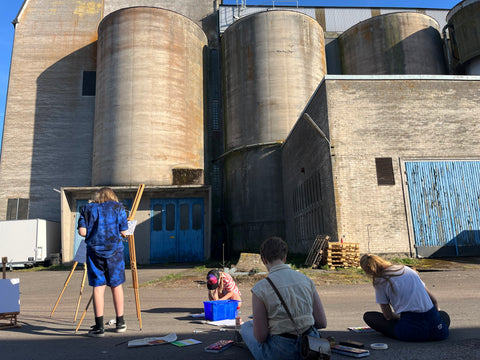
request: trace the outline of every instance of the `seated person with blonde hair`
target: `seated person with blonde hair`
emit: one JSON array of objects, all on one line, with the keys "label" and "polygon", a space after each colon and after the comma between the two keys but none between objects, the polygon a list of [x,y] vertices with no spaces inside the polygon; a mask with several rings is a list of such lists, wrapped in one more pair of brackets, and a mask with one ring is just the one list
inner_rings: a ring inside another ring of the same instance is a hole
[{"label": "seated person with blonde hair", "polygon": [[365,273],[372,278],[373,286],[375,290],[376,300],[382,312],[366,312],[363,318],[367,325],[389,337],[405,341],[430,341],[447,339],[449,332],[450,319],[447,313],[439,310],[437,300],[428,289],[415,271],[402,265],[394,265],[378,256],[365,253],[360,260],[360,264]]}]

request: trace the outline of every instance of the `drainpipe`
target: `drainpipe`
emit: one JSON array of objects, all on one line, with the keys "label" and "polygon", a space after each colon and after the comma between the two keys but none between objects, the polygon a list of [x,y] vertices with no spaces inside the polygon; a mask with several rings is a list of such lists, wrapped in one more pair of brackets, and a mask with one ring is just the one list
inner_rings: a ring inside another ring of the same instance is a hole
[{"label": "drainpipe", "polygon": [[447,29],[448,31],[449,37],[451,37],[450,41],[453,46],[453,25],[448,24],[446,25],[445,25],[442,31],[442,34],[444,42],[445,49],[447,57],[448,68],[449,72],[450,73],[454,72],[453,70],[453,66],[451,56],[451,47],[447,38]]}]

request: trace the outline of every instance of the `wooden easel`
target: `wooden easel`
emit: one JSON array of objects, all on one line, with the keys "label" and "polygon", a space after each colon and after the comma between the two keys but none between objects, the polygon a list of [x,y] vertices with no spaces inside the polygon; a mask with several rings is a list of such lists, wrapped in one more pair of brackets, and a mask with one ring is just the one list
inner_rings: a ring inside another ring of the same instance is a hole
[{"label": "wooden easel", "polygon": [[[134,235],[129,235],[129,246],[130,262],[132,274],[132,282],[134,290],[136,307],[137,317],[139,324],[140,329],[142,329],[142,324],[140,304],[139,294],[138,287],[138,277],[136,259],[136,255]],[[138,189],[128,220],[133,220],[135,216],[137,209],[145,187],[145,184],[141,184]]]},{"label": "wooden easel", "polygon": [[[22,326],[17,323],[17,316],[20,312],[10,312],[6,313],[0,313],[0,320],[6,320],[10,322],[6,323],[0,323],[0,329],[15,328],[21,327]],[[2,257],[2,263],[3,267],[2,274],[3,272],[2,278],[6,280],[6,265],[8,260],[7,257]]]},{"label": "wooden easel", "polygon": [[[78,264],[77,260],[74,263],[71,271],[67,277],[66,282],[65,280],[64,286],[58,298],[50,315],[50,317],[52,317],[69,282]],[[87,274],[87,266],[85,262],[84,265],[84,270],[83,275],[79,296],[75,313],[74,317],[74,321],[76,321],[83,291],[86,278]]]},{"label": "wooden easel", "polygon": [[[136,262],[136,253],[135,249],[134,234],[128,236],[130,262],[132,274],[132,282],[134,290],[136,307],[137,318],[139,322],[140,329],[142,329],[142,322],[141,315],[140,302],[138,288],[138,278]],[[140,184],[135,197],[128,219],[129,221],[133,221],[141,199],[145,186],[145,184]],[[85,316],[89,306],[93,299],[93,293],[90,298],[75,330],[76,334]]]}]

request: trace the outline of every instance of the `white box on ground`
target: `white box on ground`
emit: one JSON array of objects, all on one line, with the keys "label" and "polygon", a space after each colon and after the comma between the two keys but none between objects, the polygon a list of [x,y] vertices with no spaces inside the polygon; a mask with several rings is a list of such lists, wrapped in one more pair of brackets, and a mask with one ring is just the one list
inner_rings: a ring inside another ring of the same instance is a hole
[{"label": "white box on ground", "polygon": [[19,282],[20,282],[18,278],[14,278],[12,279],[0,279],[0,313],[11,313],[20,312],[20,295]]}]

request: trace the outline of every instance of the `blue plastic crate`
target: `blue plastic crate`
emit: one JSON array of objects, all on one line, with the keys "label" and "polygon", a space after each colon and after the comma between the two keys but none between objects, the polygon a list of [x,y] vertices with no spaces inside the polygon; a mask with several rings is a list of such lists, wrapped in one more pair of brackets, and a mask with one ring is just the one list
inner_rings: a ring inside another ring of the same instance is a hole
[{"label": "blue plastic crate", "polygon": [[206,320],[215,321],[229,319],[235,319],[237,313],[237,309],[239,301],[235,300],[218,300],[214,301],[204,301],[204,308],[205,316]]}]

